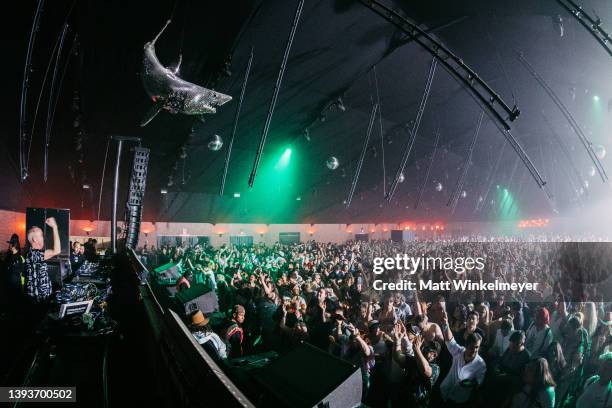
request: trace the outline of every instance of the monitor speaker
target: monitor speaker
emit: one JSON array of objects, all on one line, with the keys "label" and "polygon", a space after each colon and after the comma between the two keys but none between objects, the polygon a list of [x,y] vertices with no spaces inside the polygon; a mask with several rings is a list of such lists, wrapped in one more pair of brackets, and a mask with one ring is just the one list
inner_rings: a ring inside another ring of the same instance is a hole
[{"label": "monitor speaker", "polygon": [[[304,408],[326,407],[333,408],[348,408],[360,406],[362,395],[362,381],[360,368],[306,343],[301,343],[290,352],[260,369],[252,370],[252,377],[259,385],[262,395],[257,396],[261,406]],[[295,371],[295,367],[300,367],[300,376],[289,375]]]},{"label": "monitor speaker", "polygon": [[175,294],[174,298],[180,311],[187,315],[197,310],[201,310],[203,313],[208,314],[215,312],[219,310],[218,300],[215,291],[207,285],[203,284],[196,284],[187,289],[185,289]]},{"label": "monitor speaker", "polygon": [[175,285],[182,274],[180,269],[177,263],[170,262],[155,269],[152,274],[156,281],[161,285],[167,286],[170,285]]}]

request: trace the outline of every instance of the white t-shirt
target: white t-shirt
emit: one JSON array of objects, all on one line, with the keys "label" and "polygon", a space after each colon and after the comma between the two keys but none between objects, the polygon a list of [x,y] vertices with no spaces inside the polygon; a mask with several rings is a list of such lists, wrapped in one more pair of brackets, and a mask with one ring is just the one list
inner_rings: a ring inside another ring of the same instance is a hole
[{"label": "white t-shirt", "polygon": [[607,386],[601,386],[599,382],[600,378],[597,374],[586,381],[586,385],[582,394],[578,399],[576,404],[576,408],[608,408],[612,407],[612,388],[609,382]]},{"label": "white t-shirt", "polygon": [[447,348],[453,358],[452,366],[442,383],[440,388],[442,397],[445,401],[450,400],[457,403],[462,403],[468,400],[471,394],[472,388],[462,386],[460,382],[468,379],[475,380],[478,384],[482,384],[486,373],[486,365],[483,359],[478,354],[473,360],[466,364],[464,357],[465,348],[457,344],[454,338],[446,342]]}]

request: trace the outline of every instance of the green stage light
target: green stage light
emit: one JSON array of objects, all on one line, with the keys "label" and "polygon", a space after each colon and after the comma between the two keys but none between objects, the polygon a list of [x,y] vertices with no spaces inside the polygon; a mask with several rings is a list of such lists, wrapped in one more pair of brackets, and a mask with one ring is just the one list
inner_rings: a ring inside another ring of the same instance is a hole
[{"label": "green stage light", "polygon": [[597,102],[598,102],[600,98],[599,97],[598,95],[594,95],[593,98],[594,101]]},{"label": "green stage light", "polygon": [[286,148],[275,166],[277,170],[281,170],[287,167],[291,158],[292,151],[290,148]]},{"label": "green stage light", "polygon": [[510,190],[506,187],[499,186],[501,187],[496,191],[496,198],[495,202],[497,203],[494,213],[496,221],[509,221],[518,219],[520,215],[520,209],[516,200],[516,198]]}]

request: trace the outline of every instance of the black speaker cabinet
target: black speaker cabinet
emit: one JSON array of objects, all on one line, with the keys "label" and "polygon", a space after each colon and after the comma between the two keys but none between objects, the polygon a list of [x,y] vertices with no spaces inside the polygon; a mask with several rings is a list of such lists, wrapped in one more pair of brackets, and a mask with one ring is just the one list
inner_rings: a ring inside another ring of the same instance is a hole
[{"label": "black speaker cabinet", "polygon": [[194,311],[199,310],[206,314],[212,313],[219,310],[218,300],[215,291],[211,289],[208,285],[200,284],[191,285],[191,288],[176,292],[174,298],[177,303],[179,310],[188,315]]},{"label": "black speaker cabinet", "polygon": [[359,234],[355,234],[355,241],[360,242],[368,242],[369,240],[369,234],[367,233],[357,233]]},{"label": "black speaker cabinet", "polygon": [[45,224],[45,220],[50,217],[55,218],[58,226],[58,230],[61,244],[61,252],[60,256],[65,257],[70,257],[70,210],[68,209],[40,208],[26,208],[26,242],[27,240],[27,233],[32,227],[36,226],[42,229],[44,235],[45,245],[45,249],[53,248],[53,236],[51,228]]},{"label": "black speaker cabinet", "polygon": [[415,239],[415,233],[414,231],[406,230],[392,230],[391,233],[391,238],[392,242],[405,242],[414,241]]},{"label": "black speaker cabinet", "polygon": [[[296,408],[316,408],[320,407],[339,408],[348,408],[360,406],[362,395],[362,381],[360,368],[327,353],[307,343],[302,343],[285,355],[260,369],[252,370],[253,376],[263,394],[258,396],[258,406]],[[299,375],[295,375],[296,367],[299,367]]]}]

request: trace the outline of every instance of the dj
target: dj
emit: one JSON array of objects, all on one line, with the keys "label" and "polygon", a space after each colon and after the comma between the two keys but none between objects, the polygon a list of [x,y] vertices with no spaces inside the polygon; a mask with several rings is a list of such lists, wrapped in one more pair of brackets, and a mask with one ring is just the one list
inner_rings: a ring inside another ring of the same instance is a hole
[{"label": "dj", "polygon": [[72,245],[72,249],[70,258],[71,268],[72,271],[75,272],[80,268],[84,261],[84,248],[80,242],[75,241]]},{"label": "dj", "polygon": [[28,230],[27,237],[30,245],[25,258],[25,293],[31,302],[36,312],[43,313],[52,292],[51,282],[48,274],[46,261],[51,258],[60,254],[61,250],[61,244],[59,236],[58,227],[55,219],[51,217],[44,222],[52,229],[53,239],[53,248],[44,250],[45,243],[42,229],[36,226],[33,227]]}]

